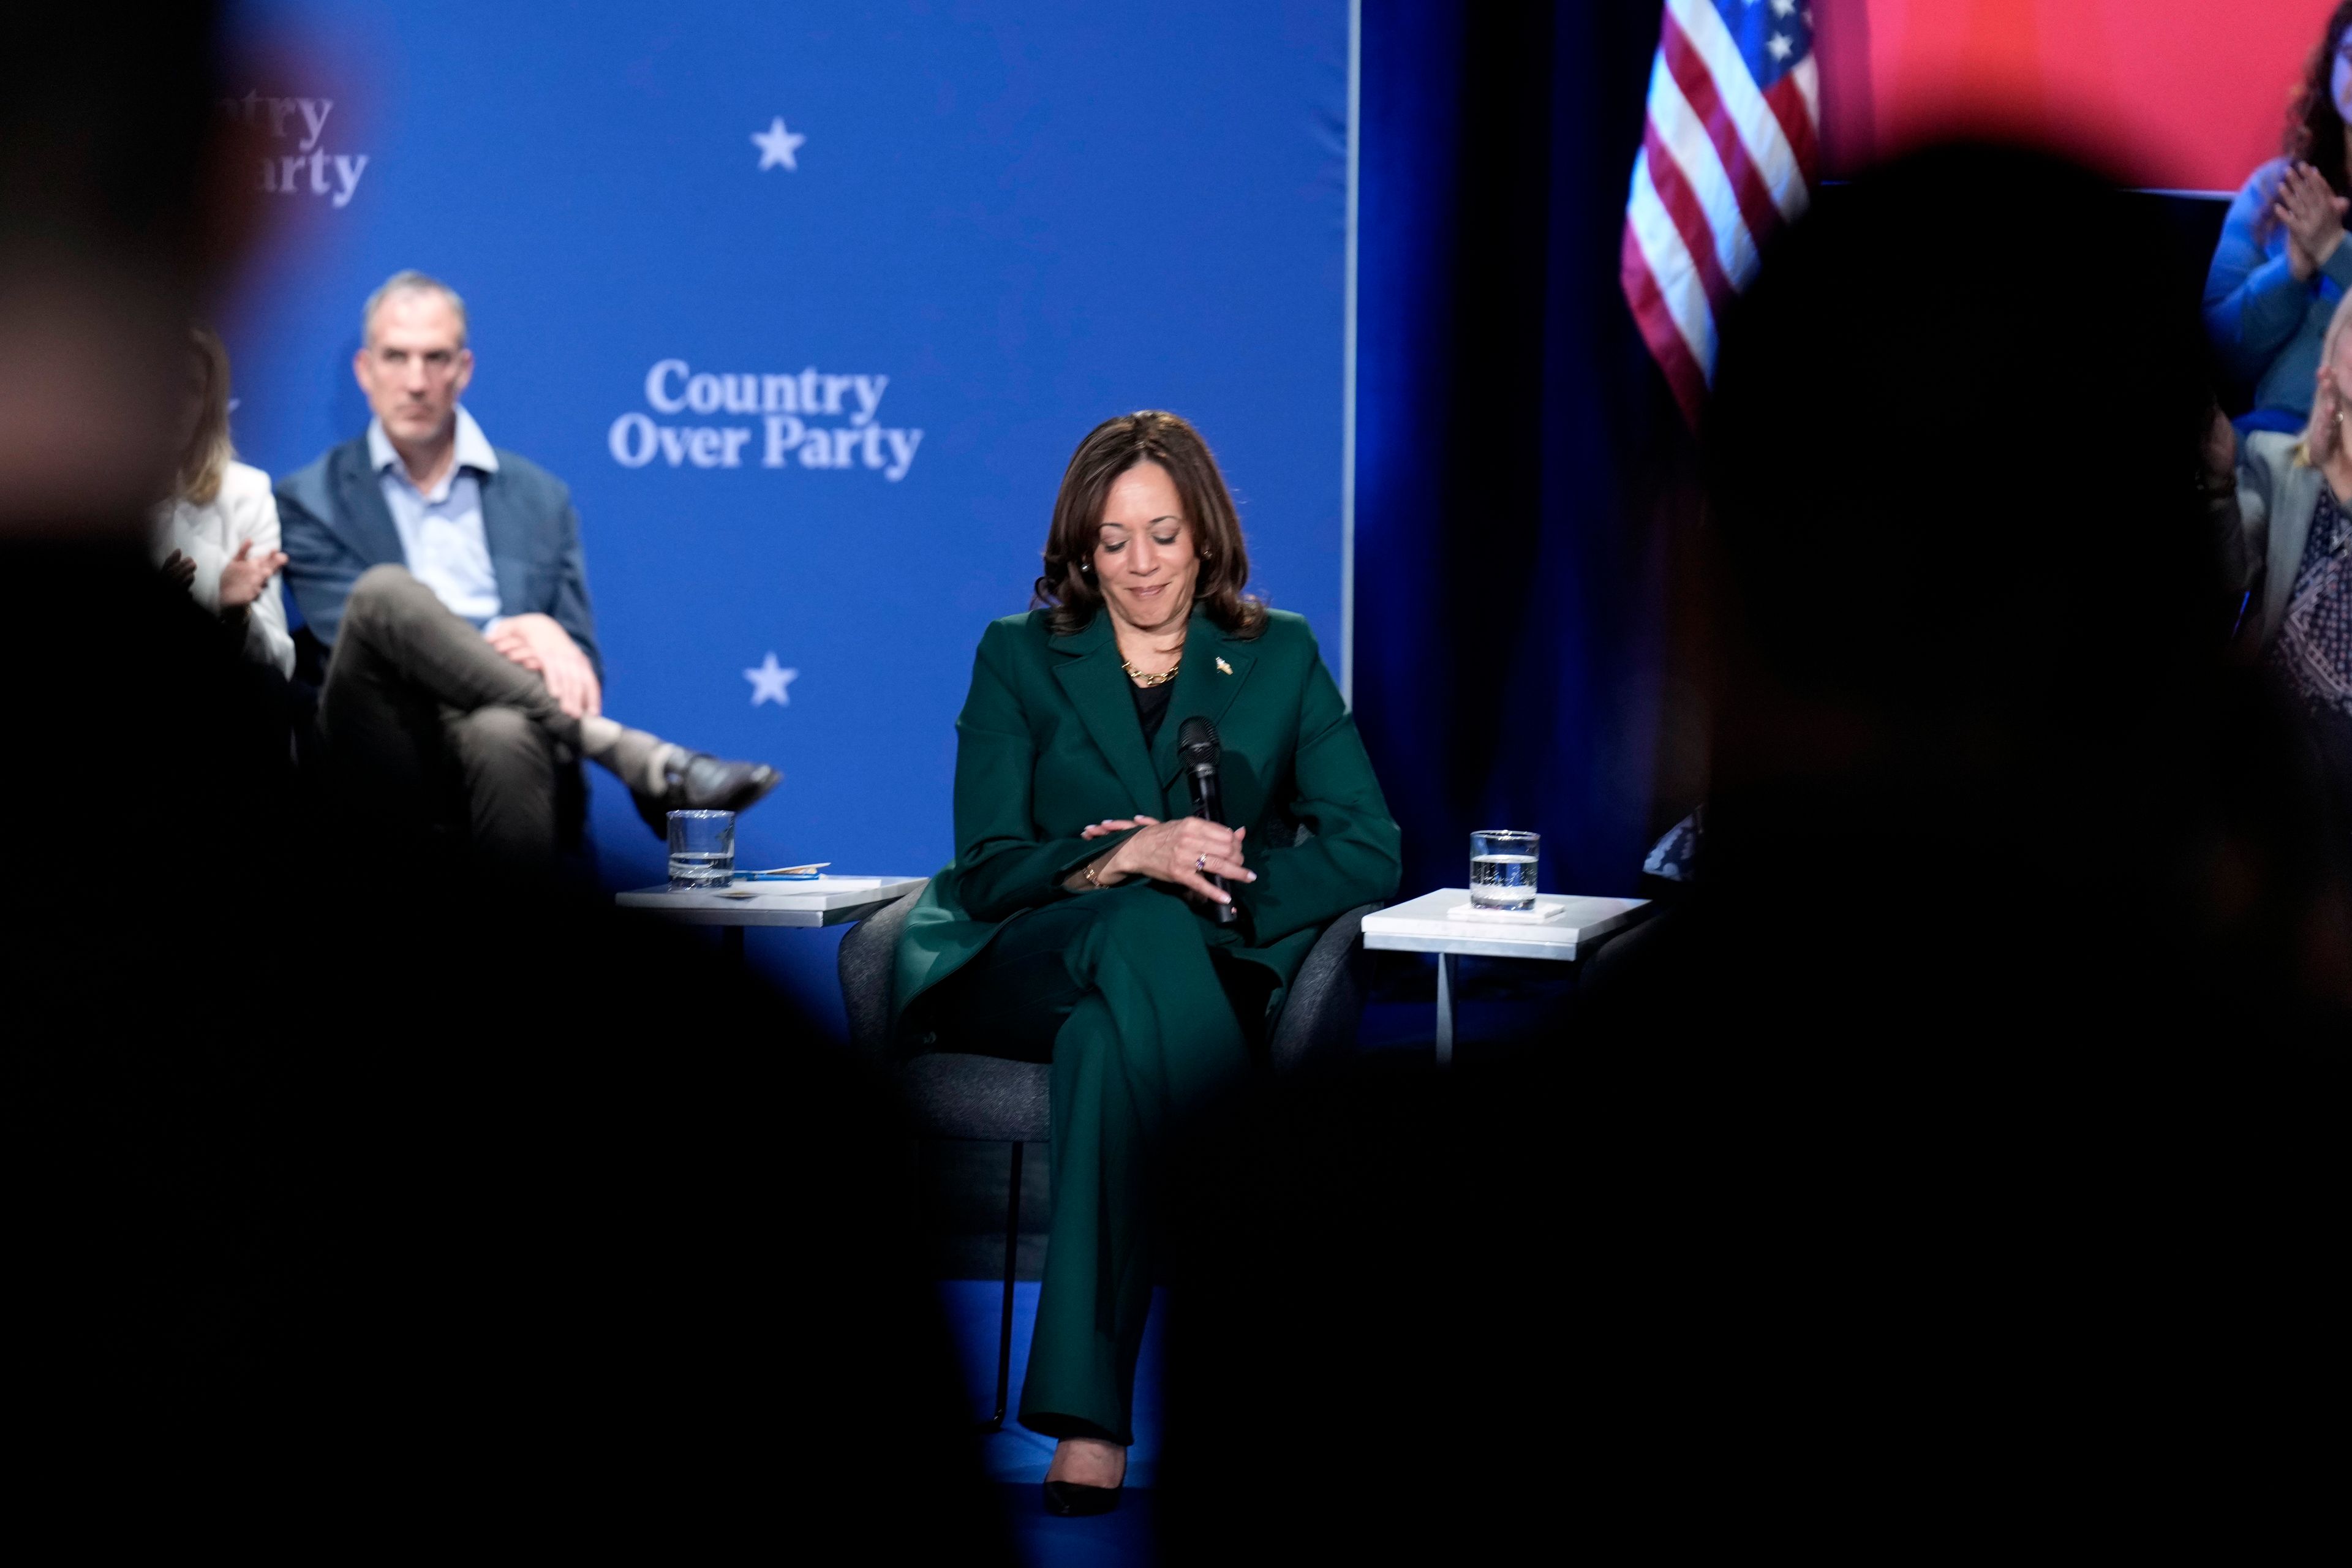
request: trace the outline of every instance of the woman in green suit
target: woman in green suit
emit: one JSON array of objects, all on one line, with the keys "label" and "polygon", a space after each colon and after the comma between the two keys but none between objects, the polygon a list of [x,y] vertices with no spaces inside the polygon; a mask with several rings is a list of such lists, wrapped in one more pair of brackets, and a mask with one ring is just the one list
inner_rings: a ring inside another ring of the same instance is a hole
[{"label": "woman in green suit", "polygon": [[[1360,739],[1304,620],[1244,596],[1249,568],[1232,499],[1200,435],[1175,415],[1148,411],[1105,421],[1076,450],[1055,503],[1034,608],[987,627],[959,724],[954,863],[931,880],[901,937],[894,985],[904,1037],[1051,1064],[1053,1217],[1020,1420],[1059,1441],[1045,1491],[1055,1512],[1099,1511],[1115,1505],[1124,1474],[1134,1367],[1152,1285],[1150,1181],[1174,1126],[1247,1073],[1320,929],[1349,908],[1392,896],[1400,875],[1399,839]],[[1180,725],[1196,716],[1213,721],[1221,742],[1224,826],[1195,816],[1175,745]],[[1239,918],[1219,924],[1214,906],[1229,903]]]}]

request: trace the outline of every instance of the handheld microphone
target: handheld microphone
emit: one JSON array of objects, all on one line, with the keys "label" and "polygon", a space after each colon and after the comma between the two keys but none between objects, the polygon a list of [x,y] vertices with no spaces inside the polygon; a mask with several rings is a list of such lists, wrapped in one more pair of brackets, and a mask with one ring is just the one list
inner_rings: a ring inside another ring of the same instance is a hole
[{"label": "handheld microphone", "polygon": [[[1178,733],[1179,756],[1189,779],[1196,816],[1223,825],[1220,774],[1222,749],[1213,722],[1204,717],[1193,716],[1181,721]],[[1220,926],[1233,924],[1238,918],[1238,910],[1231,901],[1213,905],[1214,920]],[[1221,889],[1227,888],[1223,878],[1212,876],[1209,879]]]}]

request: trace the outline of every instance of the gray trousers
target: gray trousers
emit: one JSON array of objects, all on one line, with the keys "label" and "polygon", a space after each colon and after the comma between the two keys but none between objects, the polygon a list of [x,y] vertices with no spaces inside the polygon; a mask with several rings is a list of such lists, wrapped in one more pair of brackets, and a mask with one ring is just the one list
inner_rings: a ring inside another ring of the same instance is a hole
[{"label": "gray trousers", "polygon": [[520,868],[545,865],[557,856],[557,771],[579,756],[580,724],[562,711],[538,675],[506,659],[404,567],[380,564],[362,575],[349,597],[320,696],[320,722],[339,777],[356,805],[396,836],[428,833],[454,816],[462,821],[476,854]]}]

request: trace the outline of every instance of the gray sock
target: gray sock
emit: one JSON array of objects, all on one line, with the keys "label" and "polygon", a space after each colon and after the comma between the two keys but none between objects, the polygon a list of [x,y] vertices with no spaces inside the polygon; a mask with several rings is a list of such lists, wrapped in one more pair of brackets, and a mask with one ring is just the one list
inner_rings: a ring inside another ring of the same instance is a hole
[{"label": "gray sock", "polygon": [[646,788],[651,793],[660,794],[667,789],[669,770],[682,767],[692,754],[688,749],[674,743],[656,741],[646,762]]},{"label": "gray sock", "polygon": [[687,752],[648,732],[623,726],[602,717],[581,721],[583,752],[612,772],[631,788],[658,795],[667,788],[667,770],[686,759]]},{"label": "gray sock", "polygon": [[610,719],[599,716],[581,719],[578,722],[580,744],[583,754],[592,759],[601,758],[625,732],[625,728]]}]

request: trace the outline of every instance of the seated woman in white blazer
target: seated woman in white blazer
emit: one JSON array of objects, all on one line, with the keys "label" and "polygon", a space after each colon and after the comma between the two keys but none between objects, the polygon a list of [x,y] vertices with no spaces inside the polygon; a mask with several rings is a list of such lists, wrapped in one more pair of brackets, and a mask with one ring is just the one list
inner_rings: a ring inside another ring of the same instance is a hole
[{"label": "seated woman in white blazer", "polygon": [[296,660],[278,576],[287,558],[280,551],[279,521],[268,476],[235,459],[228,428],[229,364],[222,341],[207,328],[190,329],[187,378],[180,404],[179,463],[172,492],[155,509],[154,552],[159,564],[204,607],[243,633],[245,656],[289,678]]}]

